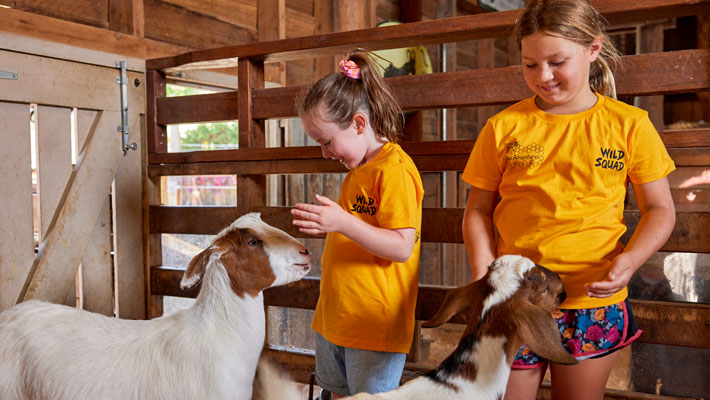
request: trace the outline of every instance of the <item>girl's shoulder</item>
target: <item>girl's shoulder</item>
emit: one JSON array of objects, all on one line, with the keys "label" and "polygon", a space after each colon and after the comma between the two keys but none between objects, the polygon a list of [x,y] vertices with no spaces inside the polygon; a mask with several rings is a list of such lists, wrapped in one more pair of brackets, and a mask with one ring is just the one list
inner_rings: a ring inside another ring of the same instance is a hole
[{"label": "girl's shoulder", "polygon": [[534,112],[537,108],[534,101],[534,97],[530,97],[532,98],[527,98],[520,101],[511,105],[489,118],[489,120],[494,121],[501,122],[509,120],[517,120],[522,117],[527,116]]},{"label": "girl's shoulder", "polygon": [[605,102],[603,107],[610,113],[621,117],[630,118],[628,117],[642,118],[647,115],[647,111],[626,103],[620,100],[609,97],[604,97]]}]

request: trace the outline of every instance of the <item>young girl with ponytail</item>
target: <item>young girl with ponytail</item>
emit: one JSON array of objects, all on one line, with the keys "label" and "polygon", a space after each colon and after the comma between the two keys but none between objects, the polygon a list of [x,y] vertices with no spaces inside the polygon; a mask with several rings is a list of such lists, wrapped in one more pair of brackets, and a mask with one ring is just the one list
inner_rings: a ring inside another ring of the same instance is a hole
[{"label": "young girl with ponytail", "polygon": [[376,393],[392,390],[399,386],[406,355],[412,343],[418,281],[423,185],[415,164],[396,142],[402,128],[403,118],[399,105],[365,51],[354,51],[339,63],[339,71],[323,78],[312,87],[301,103],[299,112],[307,135],[321,146],[324,157],[340,161],[349,171],[342,184],[338,202],[316,194],[317,204],[296,204],[292,210],[295,225],[304,233],[326,237],[321,263],[320,295],[311,326],[316,332],[316,381],[324,390],[321,399],[335,398],[361,392]]},{"label": "young girl with ponytail", "polygon": [[[489,119],[479,135],[462,177],[472,188],[465,211],[463,225],[464,239],[474,280],[481,278],[493,260],[502,254],[520,254],[558,273],[563,281],[567,296],[560,309],[553,314],[558,323],[562,342],[580,363],[574,365],[550,364],[553,399],[601,399],[618,350],[632,342],[640,335],[627,300],[627,285],[632,276],[667,240],[675,224],[675,210],[666,176],[675,168],[657,132],[644,111],[616,100],[614,79],[611,70],[618,62],[619,56],[605,32],[603,19],[587,0],[531,0],[517,21],[517,36],[521,49],[523,76],[534,97],[521,101]],[[523,346],[514,360],[505,399],[534,399],[549,363]],[[625,247],[619,241],[626,229],[623,217],[624,202],[630,180],[642,215],[637,227]]]}]

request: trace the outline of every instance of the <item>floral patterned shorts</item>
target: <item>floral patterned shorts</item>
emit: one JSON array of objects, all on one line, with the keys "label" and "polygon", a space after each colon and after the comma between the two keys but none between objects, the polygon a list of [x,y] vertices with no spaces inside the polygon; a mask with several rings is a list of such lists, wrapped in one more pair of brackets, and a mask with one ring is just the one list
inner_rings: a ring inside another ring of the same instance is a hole
[{"label": "floral patterned shorts", "polygon": [[[611,353],[629,344],[638,338],[642,332],[638,327],[627,299],[624,302],[599,308],[581,309],[564,309],[556,310],[552,314],[557,323],[564,348],[578,360],[600,357]],[[513,362],[512,368],[517,369],[537,368],[547,364],[547,360],[532,352],[524,343]]]}]

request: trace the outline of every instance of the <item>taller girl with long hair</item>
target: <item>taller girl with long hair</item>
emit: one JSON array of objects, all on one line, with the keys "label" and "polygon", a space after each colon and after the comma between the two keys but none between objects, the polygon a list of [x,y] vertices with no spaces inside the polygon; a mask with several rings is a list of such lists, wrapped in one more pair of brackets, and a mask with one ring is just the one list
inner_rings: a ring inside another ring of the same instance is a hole
[{"label": "taller girl with long hair", "polygon": [[[480,133],[462,177],[472,186],[463,221],[464,239],[474,280],[482,277],[490,263],[501,254],[520,254],[560,274],[568,297],[555,314],[564,346],[581,362],[573,366],[550,363],[553,399],[602,399],[607,380],[619,350],[640,336],[627,299],[627,284],[637,269],[665,243],[673,228],[676,214],[666,177],[675,167],[646,112],[615,99],[615,86],[612,70],[620,58],[605,32],[603,17],[585,0],[531,0],[517,21],[517,36],[521,49],[523,77],[535,96],[515,104],[489,119]],[[513,365],[505,399],[534,399],[549,363],[523,345]],[[642,216],[626,247],[618,241],[627,229],[623,218],[624,202],[630,181]]]}]

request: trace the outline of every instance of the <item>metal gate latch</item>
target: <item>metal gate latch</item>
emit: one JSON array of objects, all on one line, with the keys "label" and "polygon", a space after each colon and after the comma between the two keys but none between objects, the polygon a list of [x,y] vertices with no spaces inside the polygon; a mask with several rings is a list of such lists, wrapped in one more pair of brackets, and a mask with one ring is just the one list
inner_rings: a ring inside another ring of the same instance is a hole
[{"label": "metal gate latch", "polygon": [[127,78],[126,65],[126,61],[117,61],[115,65],[117,69],[121,69],[121,75],[116,79],[116,83],[120,85],[121,116],[121,125],[117,126],[117,131],[122,133],[122,148],[124,155],[126,154],[129,149],[137,150],[137,143],[127,144],[129,135],[128,112],[128,105],[127,86],[128,82]]}]

